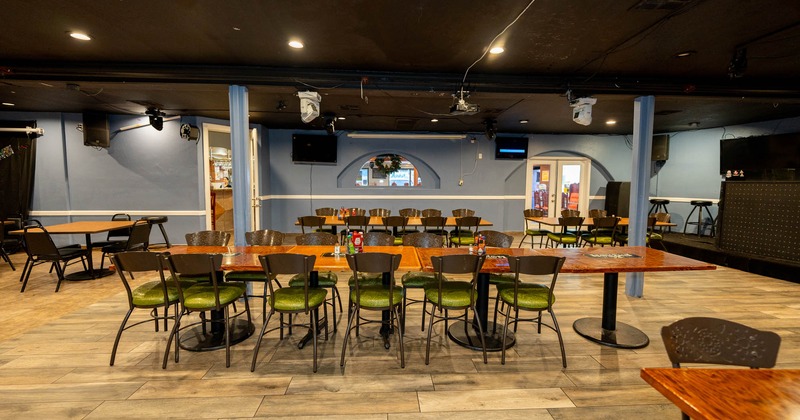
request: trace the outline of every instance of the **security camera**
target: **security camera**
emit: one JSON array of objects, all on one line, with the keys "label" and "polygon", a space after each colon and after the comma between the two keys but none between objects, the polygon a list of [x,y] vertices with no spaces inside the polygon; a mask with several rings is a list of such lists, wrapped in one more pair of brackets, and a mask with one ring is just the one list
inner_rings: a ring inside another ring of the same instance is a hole
[{"label": "security camera", "polygon": [[572,118],[574,122],[586,126],[590,125],[592,121],[592,105],[596,103],[596,98],[588,97],[582,97],[584,98],[579,98],[570,103],[572,110]]},{"label": "security camera", "polygon": [[300,99],[300,104],[301,120],[306,123],[313,121],[320,113],[320,105],[321,97],[317,92],[306,91],[302,92],[298,92],[297,94]]}]

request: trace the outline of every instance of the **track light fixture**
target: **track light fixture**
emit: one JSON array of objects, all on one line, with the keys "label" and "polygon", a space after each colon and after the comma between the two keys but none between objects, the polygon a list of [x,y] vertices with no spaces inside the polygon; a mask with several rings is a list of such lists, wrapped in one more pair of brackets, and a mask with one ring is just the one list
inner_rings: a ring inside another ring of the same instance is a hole
[{"label": "track light fixture", "polygon": [[152,127],[158,131],[162,131],[165,113],[162,112],[156,108],[151,107],[146,110],[145,114],[148,115],[150,124]]},{"label": "track light fixture", "polygon": [[497,130],[496,127],[496,120],[489,118],[488,118],[484,120],[485,128],[485,134],[487,138],[489,141],[493,141],[496,137]]}]

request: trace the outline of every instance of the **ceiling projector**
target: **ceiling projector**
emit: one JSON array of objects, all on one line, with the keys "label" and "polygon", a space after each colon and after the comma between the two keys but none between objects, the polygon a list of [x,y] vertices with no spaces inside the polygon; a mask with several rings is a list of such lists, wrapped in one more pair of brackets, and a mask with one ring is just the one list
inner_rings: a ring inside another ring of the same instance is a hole
[{"label": "ceiling projector", "polygon": [[469,91],[465,91],[463,85],[458,93],[453,94],[454,102],[450,109],[450,115],[472,115],[476,114],[481,111],[479,105],[475,104],[471,104],[467,102],[465,98],[469,98]]},{"label": "ceiling projector", "polygon": [[592,121],[592,105],[596,103],[596,98],[588,97],[582,97],[584,98],[579,98],[571,102],[570,105],[573,108],[572,113],[572,118],[574,122],[586,126],[590,125]]}]

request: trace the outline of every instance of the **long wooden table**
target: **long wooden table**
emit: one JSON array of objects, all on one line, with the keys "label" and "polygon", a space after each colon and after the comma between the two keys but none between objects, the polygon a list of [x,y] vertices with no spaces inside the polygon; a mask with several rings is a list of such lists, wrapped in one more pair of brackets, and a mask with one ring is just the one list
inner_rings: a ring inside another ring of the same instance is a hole
[{"label": "long wooden table", "polygon": [[[82,221],[53,225],[44,227],[49,234],[85,234],[85,245],[88,252],[87,259],[88,269],[84,271],[75,272],[65,276],[66,280],[85,280],[94,279],[110,275],[114,273],[112,270],[105,269],[101,270],[93,268],[92,253],[92,247],[91,235],[101,233],[133,226],[134,221]],[[11,234],[22,235],[24,230],[16,230],[9,233]]]},{"label": "long wooden table", "polygon": [[[332,232],[336,233],[335,228],[346,225],[343,219],[339,219],[338,216],[325,216],[324,226],[330,226],[335,230]],[[379,216],[371,216],[369,220],[368,226],[383,226],[383,218]],[[417,227],[422,226],[421,219],[420,217],[409,217],[407,227]],[[456,225],[455,221],[456,217],[447,217],[445,225],[447,227],[455,227]],[[482,218],[480,224],[481,227],[493,226],[493,223]],[[295,221],[295,227],[300,225],[299,221]]]},{"label": "long wooden table", "polygon": [[640,373],[641,377],[693,419],[800,419],[800,370],[764,369],[707,369],[643,368]]},{"label": "long wooden table", "polygon": [[[533,222],[542,224],[547,225],[553,227],[559,226],[559,217],[526,217],[525,219]],[[657,227],[676,227],[676,224],[671,222],[665,222],[657,221],[656,224]],[[618,221],[618,226],[629,226],[630,219],[626,217],[621,217],[619,223]],[[593,218],[589,217],[584,218],[583,226],[593,226],[594,222]]]},{"label": "long wooden table", "polygon": [[[487,248],[487,253],[515,256],[534,255],[546,255],[567,257],[560,273],[604,273],[604,282],[602,316],[582,318],[574,322],[573,329],[581,336],[599,344],[619,348],[640,348],[649,345],[649,338],[644,332],[632,326],[616,320],[619,272],[683,271],[692,270],[713,270],[717,266],[646,247],[630,247],[547,248],[543,249],[517,248]],[[488,315],[488,274],[479,276],[477,307],[483,325]],[[429,256],[469,252],[462,248],[448,249],[418,249],[423,270],[433,271]],[[507,261],[487,258],[482,273],[501,273],[510,271]],[[498,336],[486,335],[487,349],[489,341],[495,343],[492,350],[500,350],[502,335],[498,332]],[[494,329],[492,325],[484,324],[484,331],[488,331],[486,327]],[[466,342],[474,342],[475,338],[470,336]]]}]

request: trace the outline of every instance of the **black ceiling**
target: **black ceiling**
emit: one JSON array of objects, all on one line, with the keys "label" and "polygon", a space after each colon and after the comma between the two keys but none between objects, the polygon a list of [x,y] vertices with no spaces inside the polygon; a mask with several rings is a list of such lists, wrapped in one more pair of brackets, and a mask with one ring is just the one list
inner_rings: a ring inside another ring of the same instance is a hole
[{"label": "black ceiling", "polygon": [[[93,110],[115,113],[142,114],[148,106],[157,106],[168,114],[228,118],[228,85],[235,84],[248,86],[251,121],[273,128],[323,128],[321,117],[306,125],[300,120],[298,90],[312,90],[322,94],[321,112],[347,117],[335,126],[341,130],[376,130],[482,132],[485,119],[495,119],[500,132],[561,133],[631,133],[634,97],[656,95],[655,132],[688,130],[695,121],[703,128],[800,116],[800,2],[779,0],[501,0],[494,1],[420,0],[393,1],[319,0],[303,2],[248,0],[103,1],[7,0],[2,3],[3,30],[0,34],[0,102],[14,103],[2,110],[79,112]],[[480,57],[493,39],[530,4],[526,12],[494,43],[504,45],[504,54],[487,55],[466,73],[467,102],[481,106],[477,114],[453,116],[448,112],[468,68]],[[573,123],[566,93],[570,89],[575,97],[594,96],[593,121],[588,127]],[[741,77],[730,77],[730,67],[737,50],[747,61],[733,70]],[[67,36],[68,31],[87,32],[94,40],[82,43]],[[291,38],[301,39],[306,47],[298,51],[286,46]],[[692,55],[678,59],[677,52],[692,51]],[[606,119],[617,119],[616,126],[606,126]]]}]

